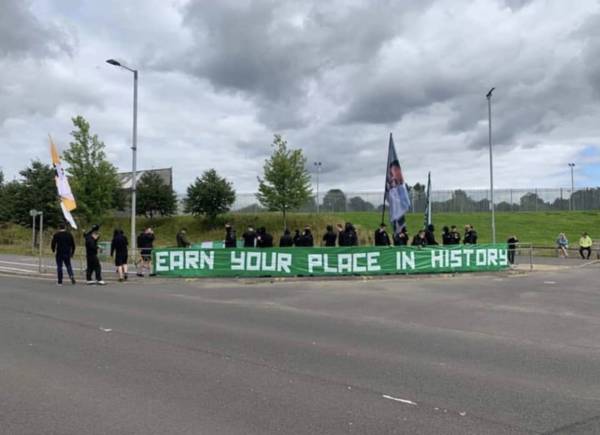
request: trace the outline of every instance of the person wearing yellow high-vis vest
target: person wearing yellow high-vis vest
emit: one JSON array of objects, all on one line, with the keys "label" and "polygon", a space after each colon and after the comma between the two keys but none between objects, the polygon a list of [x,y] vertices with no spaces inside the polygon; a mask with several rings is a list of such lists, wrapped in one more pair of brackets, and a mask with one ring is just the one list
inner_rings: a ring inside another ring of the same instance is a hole
[{"label": "person wearing yellow high-vis vest", "polygon": [[[587,232],[584,232],[579,240],[579,252],[583,260],[584,259],[590,259],[593,242],[591,238],[588,234]],[[587,256],[584,256],[584,252],[586,252]]]}]

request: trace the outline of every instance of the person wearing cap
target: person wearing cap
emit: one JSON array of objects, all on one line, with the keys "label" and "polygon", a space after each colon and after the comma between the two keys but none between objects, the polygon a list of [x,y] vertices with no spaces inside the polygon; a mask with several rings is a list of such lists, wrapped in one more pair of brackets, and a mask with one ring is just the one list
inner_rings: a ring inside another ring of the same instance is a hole
[{"label": "person wearing cap", "polygon": [[52,252],[55,253],[57,268],[57,284],[62,286],[63,278],[63,263],[66,268],[67,272],[72,284],[76,284],[71,264],[71,259],[75,252],[75,244],[74,239],[71,233],[67,231],[64,223],[59,223],[59,231],[54,234],[51,243]]},{"label": "person wearing cap", "polygon": [[260,227],[257,232],[256,247],[259,248],[272,248],[273,246],[273,238],[271,234],[267,232],[265,227]]},{"label": "person wearing cap", "polygon": [[[106,283],[102,280],[101,271],[101,265],[98,256],[99,225],[96,224],[92,226],[91,230],[85,234],[86,260],[87,264],[86,273],[86,284],[90,285],[94,284],[103,285]],[[95,275],[95,280],[92,280],[92,275]]]},{"label": "person wearing cap", "polygon": [[256,239],[257,235],[252,225],[248,225],[247,229],[242,235],[242,237],[244,241],[243,247],[246,248],[254,248],[256,244]]},{"label": "person wearing cap", "polygon": [[328,247],[335,247],[338,236],[334,231],[332,225],[327,225],[326,229],[326,233],[324,234],[322,239],[323,241],[323,246]]},{"label": "person wearing cap", "polygon": [[232,226],[228,223],[225,225],[225,229],[226,233],[225,235],[224,244],[225,248],[236,248],[237,244],[236,233]]},{"label": "person wearing cap", "polygon": [[386,224],[382,222],[379,227],[375,232],[374,238],[375,244],[375,246],[390,246],[390,239],[388,234],[386,230]]},{"label": "person wearing cap", "polygon": [[438,245],[438,243],[435,239],[435,228],[433,224],[430,224],[426,226],[425,234],[427,242],[427,245]]}]

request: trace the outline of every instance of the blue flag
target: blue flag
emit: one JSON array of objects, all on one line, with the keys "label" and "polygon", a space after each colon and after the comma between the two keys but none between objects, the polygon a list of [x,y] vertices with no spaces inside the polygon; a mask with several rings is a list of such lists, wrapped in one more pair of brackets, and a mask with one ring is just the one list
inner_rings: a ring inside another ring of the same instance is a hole
[{"label": "blue flag", "polygon": [[399,161],[396,152],[392,134],[390,133],[386,171],[386,177],[384,201],[387,200],[389,207],[390,222],[391,222],[394,234],[398,234],[405,226],[405,214],[409,211],[411,204],[408,192]]}]

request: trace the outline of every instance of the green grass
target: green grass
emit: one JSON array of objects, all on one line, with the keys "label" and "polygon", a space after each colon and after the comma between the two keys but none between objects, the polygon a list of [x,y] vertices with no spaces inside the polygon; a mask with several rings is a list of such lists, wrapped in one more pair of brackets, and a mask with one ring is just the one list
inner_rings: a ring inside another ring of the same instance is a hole
[{"label": "green grass", "polygon": [[[496,214],[497,241],[505,241],[511,234],[516,234],[520,241],[545,246],[552,246],[559,232],[565,232],[571,243],[576,244],[582,231],[587,231],[595,241],[600,240],[600,212],[508,212]],[[278,239],[283,225],[280,213],[232,213],[219,219],[215,225],[210,225],[202,219],[189,216],[179,216],[171,218],[137,219],[138,232],[144,225],[152,225],[156,235],[156,246],[173,246],[175,242],[175,235],[180,228],[187,227],[190,240],[196,242],[208,240],[219,240],[223,238],[223,224],[229,221],[236,229],[239,237],[249,223],[255,227],[264,226]],[[297,228],[301,229],[306,225],[311,225],[316,240],[320,240],[327,224],[343,223],[347,221],[354,223],[358,230],[361,244],[373,244],[373,232],[381,220],[381,214],[370,212],[349,212],[336,214],[292,213],[288,219],[288,227],[293,230]],[[491,242],[491,218],[489,213],[439,213],[434,215],[437,236],[440,240],[441,228],[445,225],[457,225],[462,234],[463,225],[468,223],[473,224],[479,235],[480,243]],[[0,252],[31,253],[31,229],[11,224],[0,224]],[[101,240],[109,241],[115,228],[122,228],[129,235],[130,221],[125,218],[111,218],[104,221],[101,228]],[[410,235],[414,234],[423,224],[423,214],[408,214],[407,222]],[[82,242],[82,231],[75,233],[79,247]],[[53,230],[49,229],[45,236],[45,240],[48,244]]]}]

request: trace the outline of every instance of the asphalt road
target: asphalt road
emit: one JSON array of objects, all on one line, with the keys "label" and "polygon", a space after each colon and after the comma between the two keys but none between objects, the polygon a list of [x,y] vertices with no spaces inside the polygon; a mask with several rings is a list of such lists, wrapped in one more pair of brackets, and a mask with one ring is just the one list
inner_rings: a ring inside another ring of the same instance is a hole
[{"label": "asphalt road", "polygon": [[189,281],[156,279],[102,287],[70,286],[58,287],[49,280],[0,275],[0,434],[392,434],[600,433],[600,266],[591,265],[587,268],[518,275],[467,275],[452,277],[280,282],[258,281]]}]

